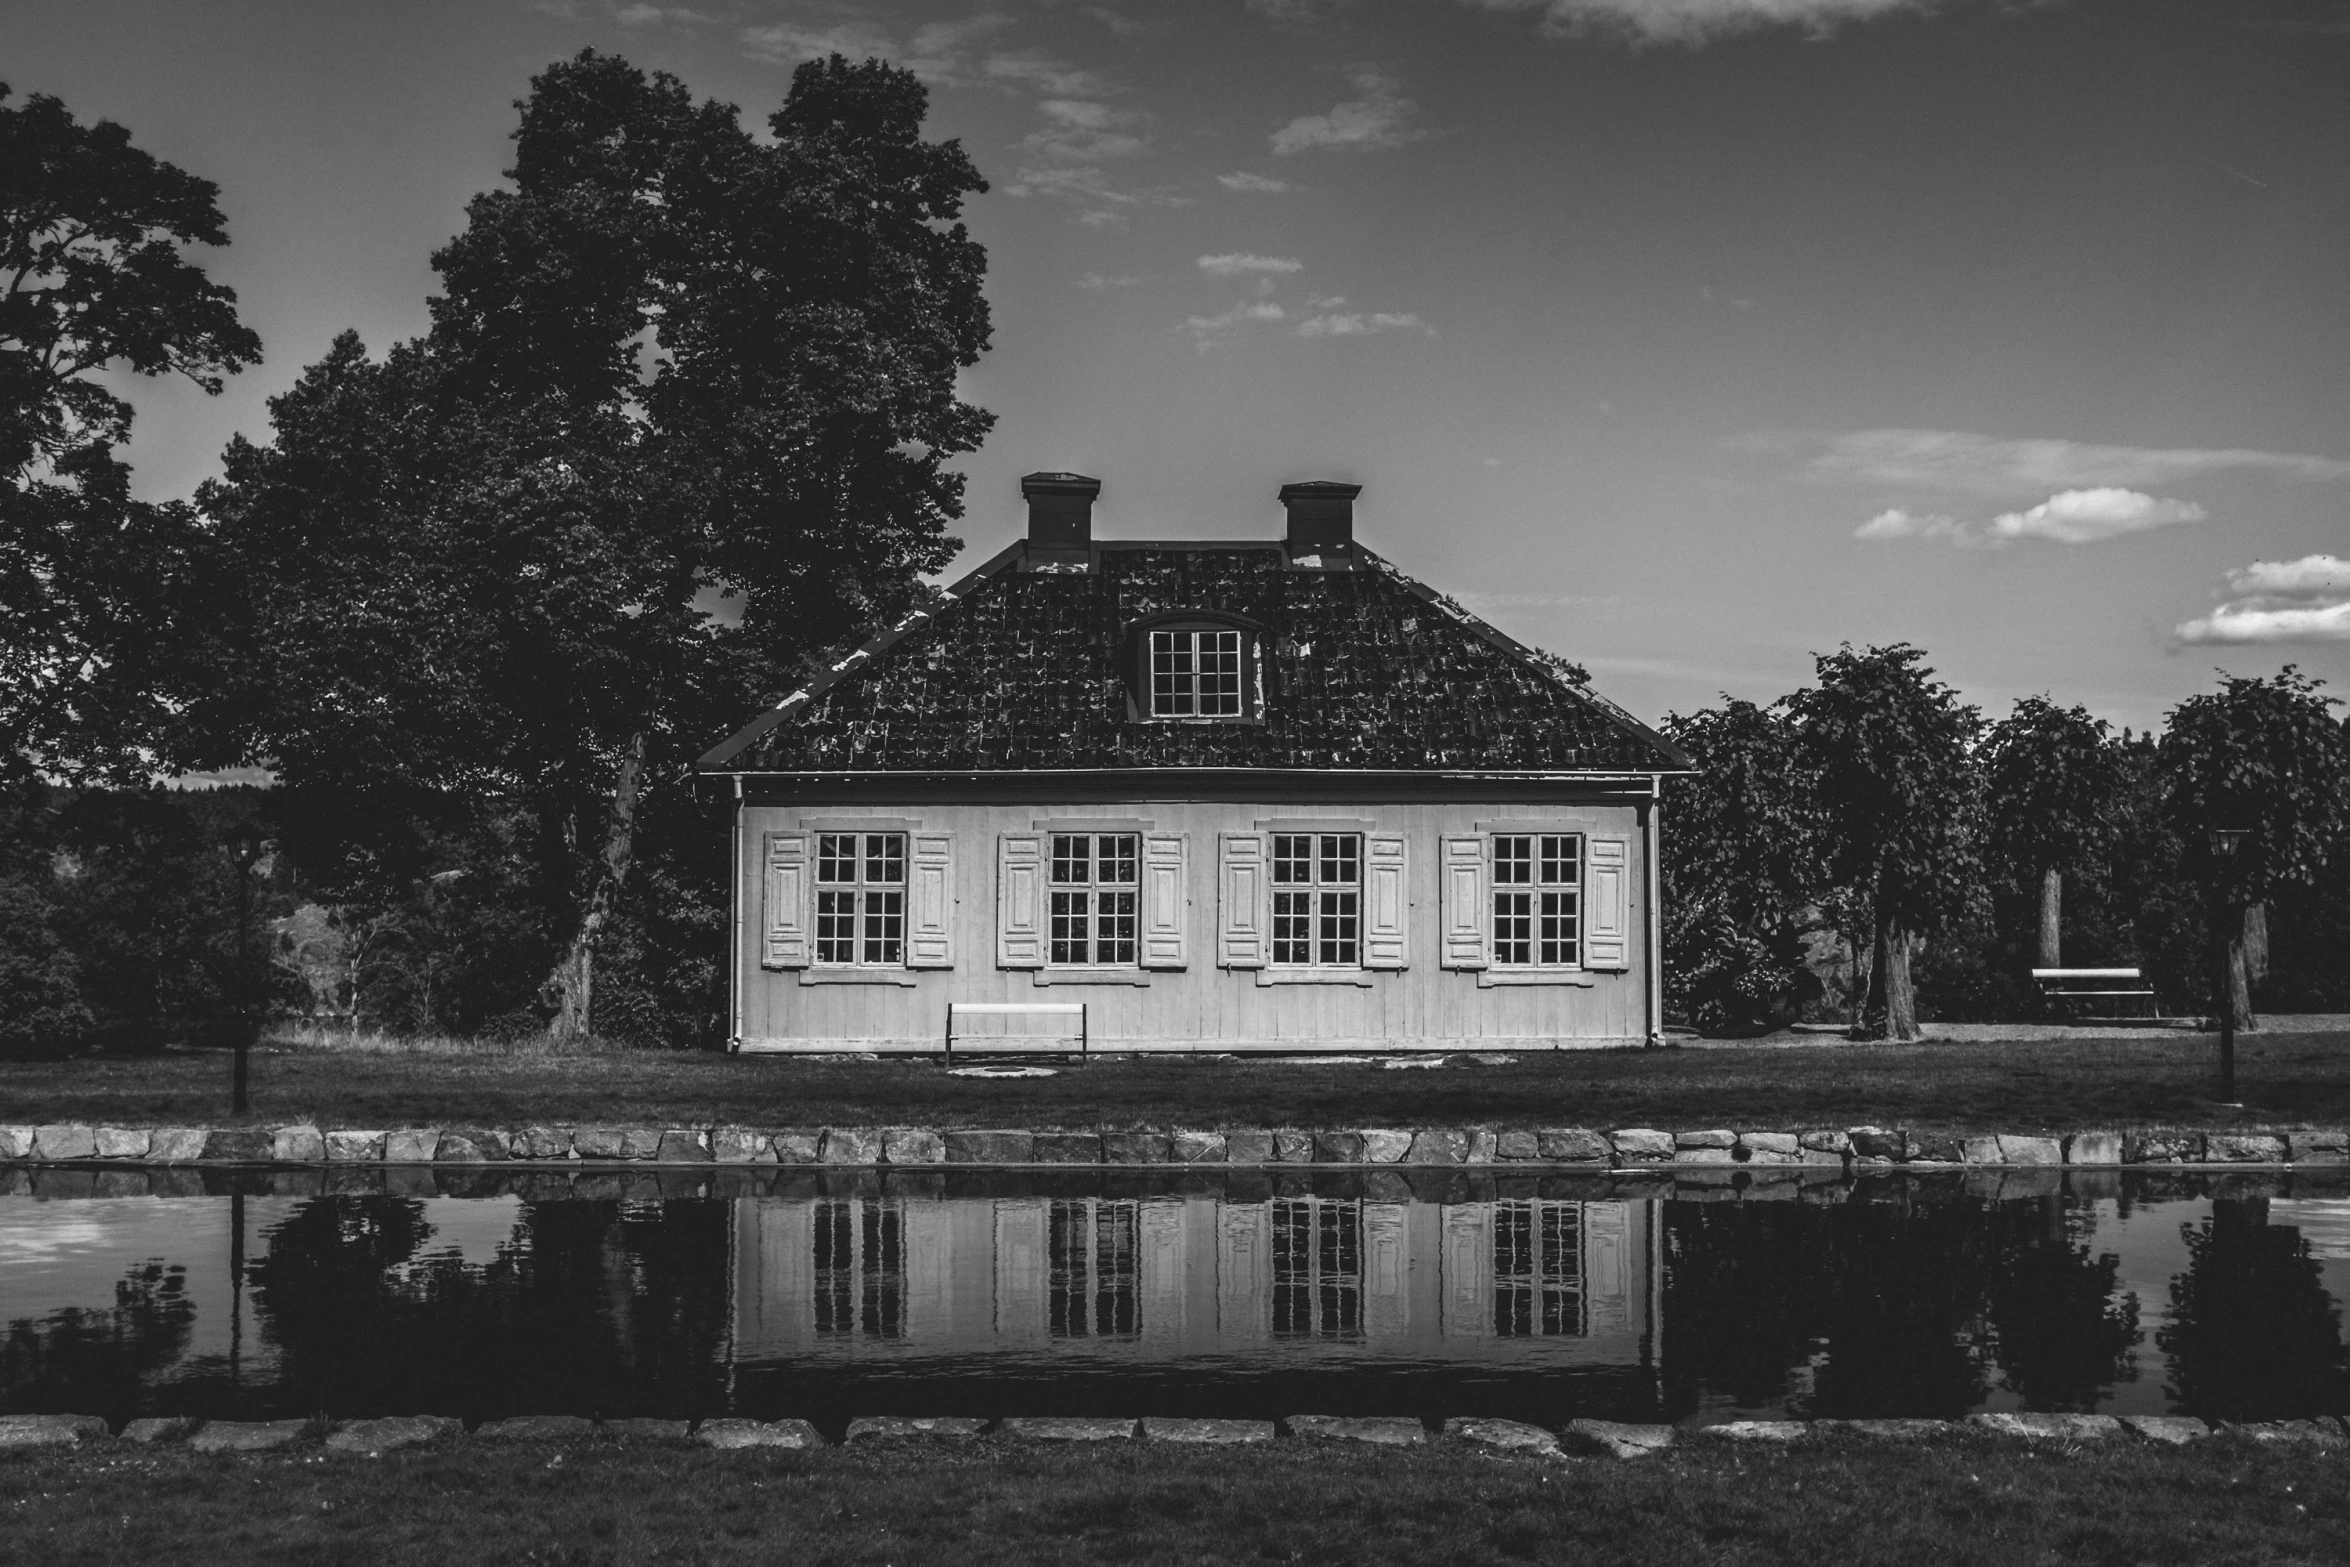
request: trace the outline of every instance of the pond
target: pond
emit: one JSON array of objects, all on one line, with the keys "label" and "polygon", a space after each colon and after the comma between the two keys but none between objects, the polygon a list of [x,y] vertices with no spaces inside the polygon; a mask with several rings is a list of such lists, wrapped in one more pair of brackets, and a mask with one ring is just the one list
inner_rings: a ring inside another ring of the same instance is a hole
[{"label": "pond", "polygon": [[1555,1424],[1579,1415],[1695,1422],[1788,1416],[1953,1416],[1993,1408],[2285,1418],[2350,1407],[2340,1305],[2350,1286],[2350,1198],[2340,1180],[2177,1174],[1894,1178],[1693,1188],[1667,1180],[1314,1174],[878,1176],[868,1171],[726,1183],[633,1177],[474,1178],[465,1196],[393,1190],[290,1193],[264,1175],[189,1186],[189,1195],[107,1195],[86,1176],[0,1197],[0,1412],[184,1413],[247,1419],[399,1413],[803,1417],[834,1434],[858,1414],[1492,1414]]}]

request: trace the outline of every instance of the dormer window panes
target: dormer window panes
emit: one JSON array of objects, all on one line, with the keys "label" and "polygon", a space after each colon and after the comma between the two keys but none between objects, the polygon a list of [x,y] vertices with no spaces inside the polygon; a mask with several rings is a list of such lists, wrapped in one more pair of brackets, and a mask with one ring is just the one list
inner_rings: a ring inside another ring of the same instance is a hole
[{"label": "dormer window panes", "polygon": [[1239,718],[1243,716],[1243,632],[1236,629],[1170,629],[1149,632],[1150,715],[1155,718]]}]

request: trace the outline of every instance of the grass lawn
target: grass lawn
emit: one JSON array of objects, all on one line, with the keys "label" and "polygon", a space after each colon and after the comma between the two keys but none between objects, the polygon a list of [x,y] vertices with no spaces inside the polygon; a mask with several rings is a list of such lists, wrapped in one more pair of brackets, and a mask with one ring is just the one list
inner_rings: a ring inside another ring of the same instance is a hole
[{"label": "grass lawn", "polygon": [[[2328,1125],[2350,1121],[2350,1033],[2276,1033],[2239,1039],[2240,1112],[2213,1101],[2214,1049],[2208,1037],[1810,1046],[1785,1048],[1523,1053],[1509,1066],[1452,1065],[1432,1070],[1165,1056],[1102,1058],[1032,1080],[950,1078],[934,1059],[827,1060],[605,1049],[555,1055],[538,1046],[272,1047],[253,1056],[251,1123],[353,1126],[628,1122],[800,1126],[906,1123],[972,1127],[1353,1126],[1478,1123],[1518,1126],[1799,1128],[1870,1123],[1931,1129],[2015,1131],[2145,1125]],[[226,1054],[173,1053],[0,1064],[0,1123],[230,1124]]]},{"label": "grass lawn", "polygon": [[1510,1562],[1887,1564],[2308,1563],[2350,1560],[2350,1470],[2340,1457],[2257,1451],[2220,1438],[2183,1452],[2134,1445],[2042,1454],[1965,1438],[1934,1446],[1825,1445],[1778,1452],[1693,1448],[1630,1463],[1505,1458],[1440,1446],[1418,1451],[1329,1447],[1046,1449],[988,1441],[975,1448],[723,1453],[612,1442],[548,1449],[459,1444],[374,1458],[201,1455],[175,1449],[0,1459],[0,1563],[57,1567],[87,1563],[536,1563],[591,1567],[645,1564],[1126,1563],[1492,1564]]}]

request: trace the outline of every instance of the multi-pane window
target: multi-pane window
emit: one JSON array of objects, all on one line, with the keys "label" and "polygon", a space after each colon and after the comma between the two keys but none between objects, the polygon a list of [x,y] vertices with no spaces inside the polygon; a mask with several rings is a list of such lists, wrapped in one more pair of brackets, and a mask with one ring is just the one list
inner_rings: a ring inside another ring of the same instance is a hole
[{"label": "multi-pane window", "polygon": [[1361,836],[1356,834],[1303,833],[1273,835],[1272,884],[1273,963],[1284,966],[1357,966],[1360,961],[1361,891]]},{"label": "multi-pane window", "polygon": [[1558,967],[1575,965],[1579,960],[1582,841],[1580,835],[1502,834],[1493,838],[1493,962],[1501,967]]},{"label": "multi-pane window", "polygon": [[1154,717],[1201,718],[1237,718],[1243,716],[1242,665],[1242,632],[1235,630],[1155,630],[1149,633],[1150,714]]},{"label": "multi-pane window", "polygon": [[821,833],[817,839],[816,914],[816,961],[820,964],[902,965],[904,958],[906,863],[906,839],[903,833]]},{"label": "multi-pane window", "polygon": [[1362,1332],[1362,1290],[1361,1203],[1352,1200],[1280,1199],[1272,1204],[1273,1332],[1279,1336],[1359,1337]]},{"label": "multi-pane window", "polygon": [[1494,1329],[1498,1336],[1584,1336],[1589,1332],[1588,1309],[1582,1262],[1582,1209],[1579,1204],[1549,1201],[1507,1200],[1494,1204]]},{"label": "multi-pane window", "polygon": [[1134,965],[1137,961],[1137,899],[1139,880],[1139,837],[1134,834],[1057,834],[1052,837],[1050,962],[1055,965]]}]

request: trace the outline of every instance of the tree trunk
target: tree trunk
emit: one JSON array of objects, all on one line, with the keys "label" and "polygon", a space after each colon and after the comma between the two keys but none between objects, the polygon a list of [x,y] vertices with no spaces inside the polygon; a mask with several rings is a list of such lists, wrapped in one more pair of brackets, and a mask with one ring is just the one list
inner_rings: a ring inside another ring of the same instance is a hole
[{"label": "tree trunk", "polygon": [[1883,1006],[1887,977],[1887,959],[1890,918],[1879,914],[1874,921],[1874,937],[1870,949],[1865,982],[1858,994],[1851,1037],[1858,1039],[1882,1037]]},{"label": "tree trunk", "polygon": [[[2259,1027],[2252,1009],[2251,985],[2253,977],[2252,951],[2255,908],[2247,908],[2230,935],[2227,953],[2228,1002],[2232,1010],[2235,1030],[2240,1033],[2254,1031]],[[2260,921],[2262,959],[2265,960],[2265,918]]]},{"label": "tree trunk", "polygon": [[585,912],[570,946],[543,987],[555,997],[555,1014],[549,1027],[550,1036],[559,1043],[585,1039],[592,1029],[593,965],[596,948],[625,882],[632,861],[635,820],[649,735],[639,730],[622,755],[606,825],[605,840]]},{"label": "tree trunk", "polygon": [[1913,1041],[1919,1037],[1912,966],[1918,944],[1915,937],[1899,927],[1889,927],[1884,945],[1885,955],[1884,967],[1885,1039],[1904,1042]]},{"label": "tree trunk", "polygon": [[2265,903],[2253,903],[2244,910],[2242,928],[2247,974],[2252,983],[2260,983],[2268,977],[2270,958],[2270,945]]},{"label": "tree trunk", "polygon": [[2039,967],[2054,969],[2061,967],[2061,925],[2063,874],[2059,867],[2051,865],[2043,871],[2040,900],[2039,949]]}]

